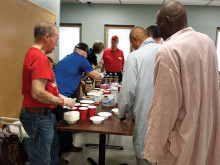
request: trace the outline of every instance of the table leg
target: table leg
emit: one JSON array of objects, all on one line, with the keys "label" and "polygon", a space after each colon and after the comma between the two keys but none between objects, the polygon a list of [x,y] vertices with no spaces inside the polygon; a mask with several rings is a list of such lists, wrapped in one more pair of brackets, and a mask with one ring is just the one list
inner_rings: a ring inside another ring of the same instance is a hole
[{"label": "table leg", "polygon": [[[107,149],[112,149],[119,150],[123,150],[124,149],[123,146],[121,146],[109,145],[109,136],[110,136],[108,133],[107,138],[107,145],[104,147]],[[100,145],[98,144],[92,144],[88,143],[84,145],[87,147],[97,147]]]},{"label": "table leg", "polygon": [[106,134],[100,134],[99,143],[99,165],[105,165],[105,148]]},{"label": "table leg", "polygon": [[89,157],[89,158],[86,159],[92,164],[90,165],[98,165],[93,159]]},{"label": "table leg", "polygon": [[[106,134],[100,134],[99,141],[99,165],[105,165],[105,145],[106,147],[105,143],[106,139]],[[91,158],[86,159],[93,165],[97,165],[97,163]]]},{"label": "table leg", "polygon": [[[106,149],[112,149],[119,150],[123,150],[124,149],[123,146],[118,146],[110,145],[106,145]],[[86,147],[97,147],[100,145],[98,144],[85,144]]]}]

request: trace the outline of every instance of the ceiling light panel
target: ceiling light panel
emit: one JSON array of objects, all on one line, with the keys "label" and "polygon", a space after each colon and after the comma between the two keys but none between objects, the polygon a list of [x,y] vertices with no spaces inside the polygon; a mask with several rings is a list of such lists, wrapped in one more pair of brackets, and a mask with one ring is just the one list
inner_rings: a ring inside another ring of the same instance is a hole
[{"label": "ceiling light panel", "polygon": [[[210,2],[210,0],[177,0],[180,2],[184,5],[193,5],[204,6]],[[165,1],[167,2],[168,0]]]},{"label": "ceiling light panel", "polygon": [[59,2],[64,3],[81,3],[77,0],[62,0]]},{"label": "ceiling light panel", "polygon": [[152,4],[156,5],[157,4],[161,5],[163,2],[163,0],[121,0],[121,3],[124,4]]},{"label": "ceiling light panel", "polygon": [[216,1],[212,1],[212,2],[207,5],[209,6],[220,6],[220,0]]}]

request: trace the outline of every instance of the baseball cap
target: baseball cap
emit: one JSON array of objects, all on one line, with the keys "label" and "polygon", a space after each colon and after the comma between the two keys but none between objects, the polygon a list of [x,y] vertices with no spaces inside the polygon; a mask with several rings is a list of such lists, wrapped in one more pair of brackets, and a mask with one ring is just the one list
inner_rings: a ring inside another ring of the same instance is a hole
[{"label": "baseball cap", "polygon": [[119,39],[117,35],[113,35],[111,39],[111,40],[116,41],[120,40]]},{"label": "baseball cap", "polygon": [[74,47],[79,49],[87,52],[89,48],[87,44],[83,43],[79,43]]}]

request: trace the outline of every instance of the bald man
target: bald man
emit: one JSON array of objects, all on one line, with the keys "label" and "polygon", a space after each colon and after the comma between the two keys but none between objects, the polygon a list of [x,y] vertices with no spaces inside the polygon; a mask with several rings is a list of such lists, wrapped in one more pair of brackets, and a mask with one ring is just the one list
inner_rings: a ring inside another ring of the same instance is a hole
[{"label": "bald man", "polygon": [[124,117],[127,112],[131,111],[135,121],[135,132],[133,136],[134,148],[136,154],[137,160],[137,165],[151,165],[151,163],[146,160],[144,156],[144,141],[147,130],[147,117],[153,91],[153,80],[154,74],[153,72],[156,53],[160,45],[155,42],[150,36],[149,38],[145,29],[141,27],[136,27],[131,30],[130,36],[130,41],[135,51],[129,54],[126,61],[124,66],[123,77],[123,84],[121,90],[119,94],[119,114],[118,116],[120,119]]},{"label": "bald man", "polygon": [[145,155],[148,160],[152,162],[157,162],[158,165],[220,165],[220,114],[217,58],[216,49],[213,42],[207,35],[197,32],[192,28],[187,26],[187,17],[185,9],[179,1],[171,1],[164,4],[159,10],[157,18],[157,24],[159,28],[159,32],[165,41],[159,50],[156,57],[154,73],[154,90],[151,104],[148,116],[148,129],[145,141]]}]

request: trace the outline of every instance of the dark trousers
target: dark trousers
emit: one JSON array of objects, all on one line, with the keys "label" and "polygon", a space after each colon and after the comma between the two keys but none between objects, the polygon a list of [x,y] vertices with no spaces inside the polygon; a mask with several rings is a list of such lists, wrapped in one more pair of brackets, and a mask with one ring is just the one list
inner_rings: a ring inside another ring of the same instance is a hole
[{"label": "dark trousers", "polygon": [[[70,148],[72,148],[73,145],[72,144],[73,142],[72,133],[67,131],[57,131],[59,141],[60,145],[59,154],[60,156],[63,152],[67,152]],[[69,111],[67,110],[69,109],[66,109],[58,105],[55,109],[52,110],[52,111],[56,117],[57,122],[61,120],[62,118],[63,120],[64,112],[65,112]]]},{"label": "dark trousers", "polygon": [[113,72],[106,71],[107,75],[110,75],[111,72],[114,77],[115,73],[117,73],[117,75],[119,79],[119,84],[122,80],[122,72]]}]

